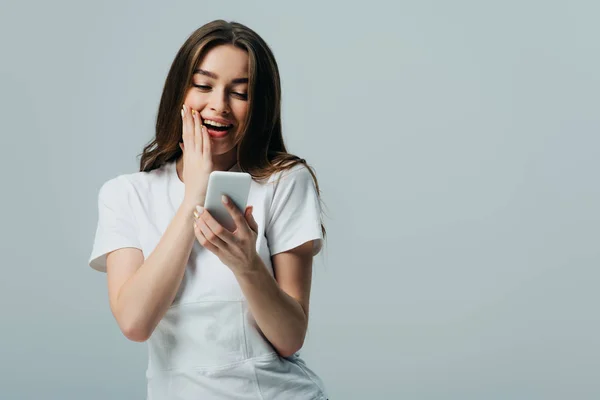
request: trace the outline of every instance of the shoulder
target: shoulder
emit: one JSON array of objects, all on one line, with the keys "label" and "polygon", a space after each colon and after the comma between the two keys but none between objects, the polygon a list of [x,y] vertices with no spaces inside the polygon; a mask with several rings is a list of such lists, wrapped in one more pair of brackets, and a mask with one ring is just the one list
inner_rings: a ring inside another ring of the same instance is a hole
[{"label": "shoulder", "polygon": [[142,193],[147,191],[151,186],[166,180],[168,171],[167,170],[166,165],[148,172],[142,171],[120,174],[109,179],[102,184],[99,192],[101,197],[108,198],[118,196],[122,197],[132,193]]},{"label": "shoulder", "polygon": [[276,210],[282,207],[303,208],[312,206],[319,197],[320,192],[316,181],[310,168],[304,164],[297,164],[289,168],[278,171],[271,176],[270,181],[271,209]]},{"label": "shoulder", "polygon": [[122,191],[123,185],[124,175],[118,175],[107,180],[102,184],[99,190],[99,194],[101,198],[112,198],[118,193]]},{"label": "shoulder", "polygon": [[125,175],[119,175],[106,180],[101,186],[98,193],[98,202],[102,205],[110,208],[117,207],[125,201],[128,195],[130,188],[130,184]]},{"label": "shoulder", "polygon": [[276,187],[280,185],[287,185],[299,183],[304,183],[304,184],[312,182],[314,180],[312,172],[305,164],[300,163],[293,166],[276,172],[271,175],[268,182]]}]

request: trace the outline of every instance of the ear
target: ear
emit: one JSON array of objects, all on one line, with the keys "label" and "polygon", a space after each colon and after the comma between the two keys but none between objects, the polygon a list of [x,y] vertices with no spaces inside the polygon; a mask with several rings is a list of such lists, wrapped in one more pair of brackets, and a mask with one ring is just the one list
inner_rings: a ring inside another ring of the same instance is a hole
[{"label": "ear", "polygon": [[185,143],[181,142],[179,143],[179,147],[180,147],[183,152],[184,150],[184,144]]}]

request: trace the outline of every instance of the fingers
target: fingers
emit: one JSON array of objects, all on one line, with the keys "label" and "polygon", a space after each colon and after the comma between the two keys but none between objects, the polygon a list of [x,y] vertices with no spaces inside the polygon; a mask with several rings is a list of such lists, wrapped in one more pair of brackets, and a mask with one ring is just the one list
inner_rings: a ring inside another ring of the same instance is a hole
[{"label": "fingers", "polygon": [[219,247],[213,243],[210,239],[208,239],[204,232],[206,228],[202,229],[202,222],[198,219],[194,224],[194,232],[197,239],[200,244],[205,248],[215,254],[219,253]]},{"label": "fingers", "polygon": [[209,156],[213,153],[211,153],[212,144],[206,126],[203,125],[202,128],[203,148],[203,154]]},{"label": "fingers", "polygon": [[186,147],[189,149],[193,149],[195,144],[193,143],[195,142],[193,134],[193,124],[192,126],[193,121],[191,115],[190,110],[188,106],[184,104],[181,111],[182,123],[182,136],[185,148]]},{"label": "fingers", "polygon": [[209,241],[221,248],[229,244],[234,244],[236,240],[232,232],[223,227],[208,211],[204,210],[200,207],[197,207],[197,211],[194,215],[198,215],[197,222],[201,228],[206,226],[205,230],[201,229]]},{"label": "fingers", "polygon": [[[184,116],[184,124],[185,128],[183,129],[186,129],[190,138],[194,141],[195,141],[194,134],[194,122],[192,116],[191,108],[186,105],[183,106],[185,111]],[[195,148],[191,145],[189,149]]]},{"label": "fingers", "polygon": [[183,151],[185,147],[192,149],[196,152],[209,157],[210,160],[212,146],[209,134],[205,126],[203,125],[201,116],[197,111],[184,104],[181,111],[182,119],[182,129],[183,145],[179,144]]},{"label": "fingers", "polygon": [[[206,248],[214,252],[224,248],[228,245],[219,237],[219,235],[212,230],[202,216],[198,217],[194,224],[194,230],[197,238],[201,245]],[[203,212],[202,214],[207,214],[207,212]],[[215,229],[219,232],[221,230]]]},{"label": "fingers", "polygon": [[229,213],[232,217],[236,225],[237,229],[247,232],[249,228],[248,224],[242,213],[229,198],[225,195],[222,196],[222,201]]},{"label": "fingers", "polygon": [[253,215],[253,206],[249,206],[246,208],[245,217],[247,222],[250,228],[256,233],[258,233],[258,225]]},{"label": "fingers", "polygon": [[203,127],[200,115],[196,110],[192,109],[192,116],[194,128],[195,150],[197,152],[202,152],[203,148],[203,144],[202,129]]}]

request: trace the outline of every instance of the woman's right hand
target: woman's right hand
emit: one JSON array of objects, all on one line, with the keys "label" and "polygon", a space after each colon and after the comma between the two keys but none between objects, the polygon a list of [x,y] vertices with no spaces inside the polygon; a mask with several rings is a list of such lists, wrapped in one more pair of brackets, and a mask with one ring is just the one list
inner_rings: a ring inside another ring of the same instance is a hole
[{"label": "woman's right hand", "polygon": [[181,112],[182,116],[182,131],[183,145],[180,143],[183,153],[183,172],[182,172],[185,188],[184,202],[188,202],[194,205],[200,204],[204,204],[209,176],[213,169],[211,141],[206,128],[202,123],[199,113],[184,104]]}]

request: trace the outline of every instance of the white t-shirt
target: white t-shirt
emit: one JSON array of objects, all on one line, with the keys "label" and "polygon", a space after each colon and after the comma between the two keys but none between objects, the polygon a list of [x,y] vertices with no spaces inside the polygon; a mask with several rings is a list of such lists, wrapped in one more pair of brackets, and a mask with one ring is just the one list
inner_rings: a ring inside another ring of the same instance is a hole
[{"label": "white t-shirt", "polygon": [[[303,361],[298,354],[286,358],[280,357],[260,331],[249,309],[247,301],[233,273],[214,255],[195,240],[180,287],[172,304],[148,340],[149,359],[146,373],[148,400],[245,399],[294,399],[299,400],[327,399],[321,379]],[[88,266],[106,273],[106,253],[120,248],[131,247],[141,249],[145,258],[152,252],[183,200],[185,186],[177,174],[174,160],[153,171],[119,175],[102,184],[98,197],[99,220]],[[271,256],[313,240],[314,255],[320,251],[323,238],[320,225],[320,206],[312,176],[304,165],[298,165],[289,170],[273,174],[265,184],[252,181],[248,201],[254,207],[253,214],[258,226],[257,250],[272,276]],[[239,171],[237,164],[230,170]]]}]

